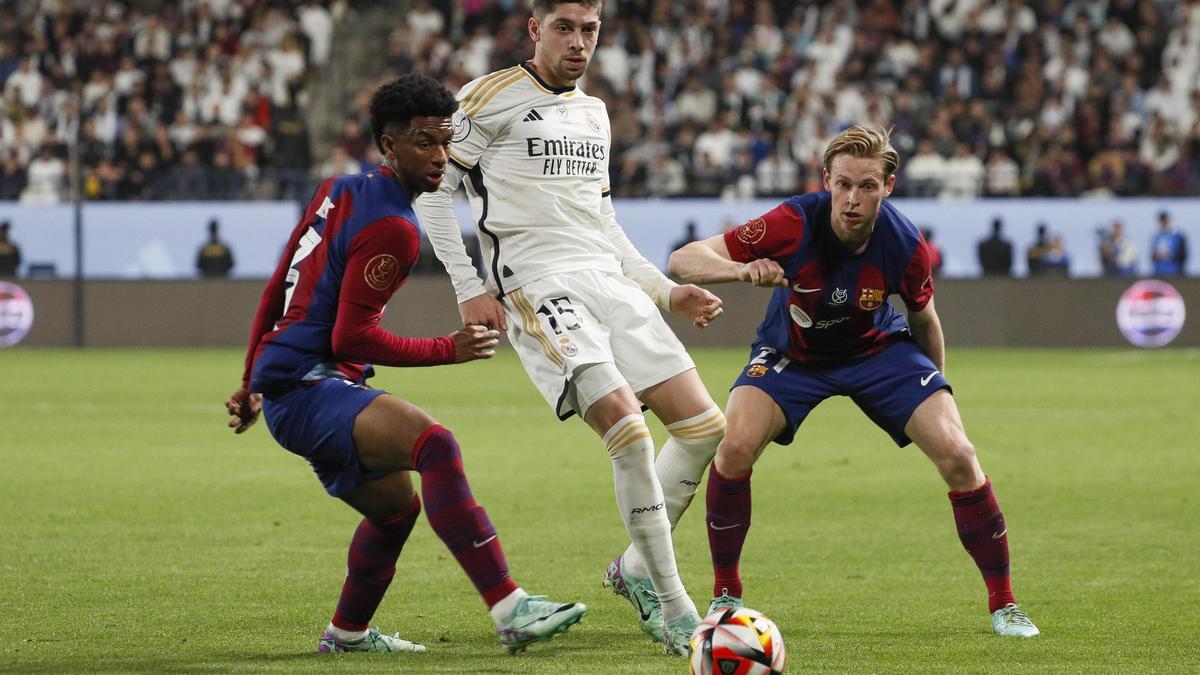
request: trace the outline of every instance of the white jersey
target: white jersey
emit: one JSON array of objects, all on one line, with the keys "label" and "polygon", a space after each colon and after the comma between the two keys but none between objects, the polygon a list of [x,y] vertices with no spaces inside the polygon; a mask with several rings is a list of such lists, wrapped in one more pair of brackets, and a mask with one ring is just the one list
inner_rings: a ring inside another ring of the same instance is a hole
[{"label": "white jersey", "polygon": [[458,223],[453,218],[451,196],[460,184],[465,184],[487,269],[487,291],[500,297],[530,282],[557,273],[594,270],[626,275],[635,281],[662,307],[672,284],[656,268],[637,253],[617,224],[608,191],[611,132],[605,103],[575,87],[554,88],[544,83],[528,65],[522,64],[483,76],[465,85],[460,92],[447,174],[439,191],[419,197],[414,203],[436,253],[451,274],[460,303],[485,291],[464,253]]}]

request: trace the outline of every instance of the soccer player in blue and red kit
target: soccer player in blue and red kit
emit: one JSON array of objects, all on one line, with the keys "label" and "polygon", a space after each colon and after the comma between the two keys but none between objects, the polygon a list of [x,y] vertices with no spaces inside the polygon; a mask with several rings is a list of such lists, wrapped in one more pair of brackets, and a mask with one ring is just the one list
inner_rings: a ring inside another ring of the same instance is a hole
[{"label": "soccer player in blue and red kit", "polygon": [[[934,309],[929,247],[909,219],[884,200],[892,191],[899,159],[885,131],[853,126],[832,139],[824,155],[824,191],[798,196],[725,234],[690,244],[671,255],[670,271],[693,283],[745,282],[775,288],[748,364],[735,382],[726,409],[728,426],[710,471],[707,492],[708,533],[715,577],[712,610],[743,605],[739,561],[751,519],[750,469],[770,441],[788,445],[811,409],[830,396],[847,395],[901,447],[913,441],[932,460],[947,485],[959,538],[980,569],[988,589],[993,631],[1004,636],[1035,636],[1039,631],[1016,603],[1010,584],[1007,527],[988,480],[966,435],[944,372],[944,343],[940,321]],[[886,299],[898,293],[907,307],[907,321]]]},{"label": "soccer player in blue and red kit", "polygon": [[[365,384],[374,364],[393,366],[431,366],[492,357],[499,332],[472,325],[440,338],[407,338],[391,334],[377,326],[386,303],[406,279],[418,257],[420,228],[410,201],[420,193],[435,190],[442,180],[457,102],[445,88],[429,76],[405,75],[377,89],[370,106],[372,132],[385,161],[381,168],[362,174],[329,178],[322,183],[291,237],[278,267],[264,290],[253,327],[242,384],[225,403],[237,434],[246,430],[262,411],[272,435],[284,448],[307,459],[329,494],[346,502],[364,516],[350,543],[347,574],[335,612],[317,647],[320,652],[423,651],[425,646],[379,632],[369,624],[394,575],[397,560],[424,504],[431,527],[449,548],[487,603],[502,645],[513,652],[562,632],[584,617],[586,606],[529,595],[512,581],[496,531],[483,508],[473,498],[454,436],[417,406]],[[408,472],[420,473],[421,497],[415,492]]]}]

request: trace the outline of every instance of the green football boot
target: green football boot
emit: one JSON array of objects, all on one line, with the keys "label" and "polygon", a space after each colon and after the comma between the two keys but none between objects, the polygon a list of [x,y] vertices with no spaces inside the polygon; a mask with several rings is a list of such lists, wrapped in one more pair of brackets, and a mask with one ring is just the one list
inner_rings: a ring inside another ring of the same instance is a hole
[{"label": "green football boot", "polygon": [[1040,631],[1033,623],[1025,612],[1021,610],[1017,604],[1009,603],[991,614],[992,627],[996,635],[1014,637],[1032,637],[1038,635]]},{"label": "green football boot", "polygon": [[669,655],[681,655],[686,656],[690,654],[690,638],[700,622],[700,618],[696,613],[692,612],[664,625],[663,635],[662,639],[665,651]]},{"label": "green football boot", "polygon": [[423,652],[427,650],[424,645],[401,639],[398,634],[390,636],[380,633],[377,628],[371,626],[366,637],[356,642],[344,642],[336,638],[329,630],[325,631],[319,640],[318,647],[318,652],[327,653],[367,652]]},{"label": "green football boot", "polygon": [[650,579],[638,577],[622,572],[622,556],[618,556],[607,567],[603,582],[603,586],[624,597],[633,605],[639,616],[639,627],[655,642],[662,641],[663,625],[661,606]]},{"label": "green football boot", "polygon": [[722,588],[722,595],[714,597],[709,606],[707,616],[725,609],[738,609],[744,606],[741,598],[730,596],[727,588]]},{"label": "green football boot", "polygon": [[502,646],[511,653],[522,651],[531,644],[541,641],[548,641],[555,635],[567,631],[569,627],[580,621],[586,613],[587,607],[581,603],[561,603],[550,601],[544,596],[524,596],[496,631]]}]

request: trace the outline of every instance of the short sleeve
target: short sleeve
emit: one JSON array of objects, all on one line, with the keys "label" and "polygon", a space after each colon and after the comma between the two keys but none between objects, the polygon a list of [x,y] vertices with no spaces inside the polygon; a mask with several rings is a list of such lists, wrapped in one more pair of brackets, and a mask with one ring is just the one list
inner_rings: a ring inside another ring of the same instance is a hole
[{"label": "short sleeve", "polygon": [[725,233],[725,242],[733,260],[739,262],[750,262],[757,259],[768,258],[779,260],[794,253],[799,247],[805,233],[805,220],[802,212],[786,201],[763,215],[753,219]]},{"label": "short sleeve", "polygon": [[934,295],[934,285],[932,275],[930,248],[922,238],[904,270],[899,292],[909,310],[914,311],[922,311]]}]

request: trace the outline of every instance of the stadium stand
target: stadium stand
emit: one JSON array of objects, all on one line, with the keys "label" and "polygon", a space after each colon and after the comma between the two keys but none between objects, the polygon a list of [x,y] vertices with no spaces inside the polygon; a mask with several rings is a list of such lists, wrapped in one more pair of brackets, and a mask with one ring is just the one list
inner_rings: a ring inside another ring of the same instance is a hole
[{"label": "stadium stand", "polygon": [[[897,195],[929,197],[1194,195],[1200,192],[1200,2],[1176,0],[869,0],[798,3],[790,0],[608,0],[599,48],[583,88],[607,101],[614,131],[612,182],[616,196],[777,196],[813,188],[819,183],[820,154],[830,136],[850,124],[869,122],[895,127],[894,141],[904,158]],[[89,199],[298,198],[306,197],[313,176],[377,162],[365,122],[370,90],[380,81],[407,70],[431,72],[455,89],[475,77],[530,56],[523,0],[268,2],[257,0],[190,0],[178,3],[41,0],[0,16],[0,78],[4,100],[0,131],[0,198],[44,202],[62,199],[69,141],[83,118],[79,147]]]}]

